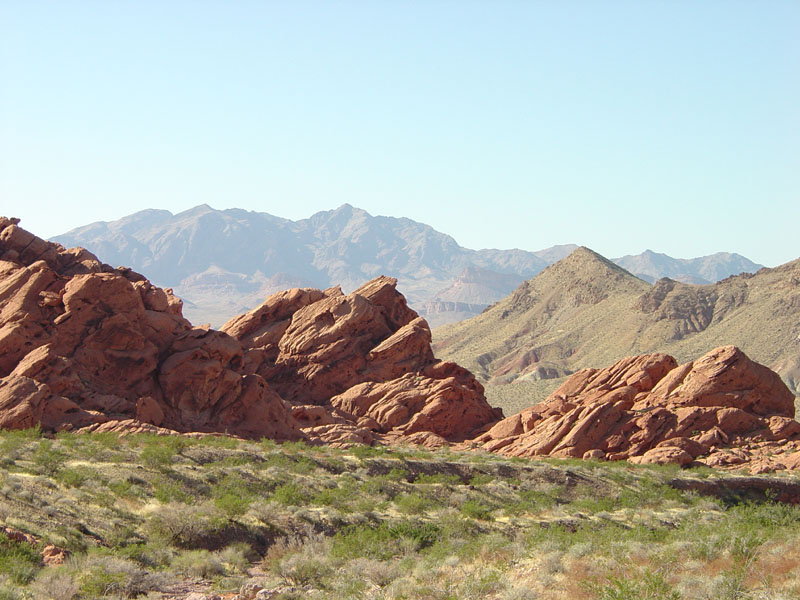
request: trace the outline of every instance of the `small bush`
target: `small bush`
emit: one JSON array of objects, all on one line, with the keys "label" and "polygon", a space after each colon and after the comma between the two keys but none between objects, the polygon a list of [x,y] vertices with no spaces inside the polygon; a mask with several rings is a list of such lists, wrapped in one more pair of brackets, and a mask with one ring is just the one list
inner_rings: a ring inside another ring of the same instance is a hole
[{"label": "small bush", "polygon": [[492,508],[477,500],[467,500],[461,505],[460,512],[465,516],[473,519],[484,520],[491,520]]},{"label": "small bush", "polygon": [[55,475],[61,468],[67,456],[62,452],[53,448],[53,444],[51,440],[41,440],[33,455],[33,461],[39,468],[41,472],[49,476]]},{"label": "small bush", "polygon": [[394,503],[399,511],[408,514],[421,514],[433,506],[433,502],[426,497],[415,493],[410,494],[403,494],[394,498]]},{"label": "small bush", "polygon": [[63,570],[49,569],[45,569],[37,576],[36,580],[32,583],[31,588],[35,598],[41,598],[49,600],[73,600],[77,595],[80,590],[80,585],[71,574]]},{"label": "small bush", "polygon": [[175,572],[186,576],[204,578],[210,578],[224,575],[226,572],[223,563],[217,555],[207,550],[188,550],[177,555],[173,560],[170,568]]},{"label": "small bush", "polygon": [[290,506],[300,506],[306,503],[308,498],[305,492],[295,483],[288,483],[277,486],[273,493],[273,499],[278,503]]},{"label": "small bush", "polygon": [[32,580],[40,568],[41,556],[34,546],[26,542],[20,542],[9,539],[4,533],[0,532],[0,574],[8,575],[15,584],[26,584]]}]

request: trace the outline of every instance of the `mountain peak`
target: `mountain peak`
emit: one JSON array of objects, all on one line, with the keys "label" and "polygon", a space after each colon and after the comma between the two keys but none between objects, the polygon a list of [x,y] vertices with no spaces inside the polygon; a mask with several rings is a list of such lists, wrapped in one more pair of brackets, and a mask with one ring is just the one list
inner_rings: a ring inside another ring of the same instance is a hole
[{"label": "mountain peak", "polygon": [[200,216],[212,212],[218,212],[213,208],[205,203],[204,203],[191,208],[176,214],[175,216],[181,218],[193,217]]}]

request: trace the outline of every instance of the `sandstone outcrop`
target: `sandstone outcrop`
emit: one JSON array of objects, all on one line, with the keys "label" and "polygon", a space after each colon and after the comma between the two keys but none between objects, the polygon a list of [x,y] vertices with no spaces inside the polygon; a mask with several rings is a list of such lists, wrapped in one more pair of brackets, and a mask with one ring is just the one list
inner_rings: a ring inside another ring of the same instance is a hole
[{"label": "sandstone outcrop", "polygon": [[[346,295],[337,287],[328,290],[296,289],[272,295],[258,308],[227,323],[222,331],[193,326],[182,316],[182,302],[169,291],[157,287],[130,269],[109,267],[84,249],[69,249],[40,239],[19,227],[17,219],[0,219],[0,428],[23,428],[39,424],[47,430],[127,431],[225,433],[250,438],[267,437],[278,440],[309,439],[329,443],[370,443],[382,435],[425,432],[459,441],[503,416],[487,404],[480,384],[464,368],[435,360],[430,345],[431,335],[427,323],[408,307],[393,278],[379,277]],[[331,401],[342,397],[342,408]]]},{"label": "sandstone outcrop", "polygon": [[771,470],[794,467],[793,459],[783,463],[778,457],[766,462],[767,455],[790,453],[800,448],[800,423],[794,420],[794,396],[775,373],[751,360],[735,346],[716,348],[699,359],[679,366],[672,357],[660,353],[626,358],[605,369],[584,369],[571,377],[545,401],[499,422],[476,440],[484,449],[514,456],[546,456],[622,460],[638,463],[668,463],[687,464],[696,460],[712,466],[751,464],[754,470]]},{"label": "sandstone outcrop", "polygon": [[[246,349],[244,360],[246,372],[262,376],[283,398],[298,405],[293,412],[305,432],[326,442],[373,438],[373,434],[429,432],[453,441],[461,441],[503,416],[499,410],[491,408],[485,400],[482,387],[469,372],[455,364],[436,361],[431,350],[431,334],[427,323],[408,307],[393,278],[378,277],[345,296],[338,287],[327,290],[292,290],[271,296],[259,307],[228,322],[221,330],[241,342]],[[362,430],[355,433],[353,424]]]}]

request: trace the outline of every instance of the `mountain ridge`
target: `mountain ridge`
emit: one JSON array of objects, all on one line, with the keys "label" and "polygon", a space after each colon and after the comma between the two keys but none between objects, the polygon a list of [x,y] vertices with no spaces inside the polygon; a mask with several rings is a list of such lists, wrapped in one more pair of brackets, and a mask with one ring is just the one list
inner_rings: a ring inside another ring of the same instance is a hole
[{"label": "mountain ridge", "polygon": [[[412,307],[435,326],[473,316],[507,295],[520,284],[578,247],[570,243],[536,251],[487,249],[473,250],[460,246],[453,237],[406,217],[375,216],[349,204],[295,221],[260,212],[235,209],[216,210],[205,203],[178,213],[155,209],[144,210],[115,221],[91,223],[51,239],[66,246],[83,246],[114,264],[123,264],[148,274],[157,285],[173,288],[184,300],[187,315],[195,322],[209,322],[218,326],[230,317],[258,305],[267,295],[291,287],[326,288],[337,284],[349,291],[382,274],[398,278],[398,285]],[[476,270],[483,271],[476,281]]]}]

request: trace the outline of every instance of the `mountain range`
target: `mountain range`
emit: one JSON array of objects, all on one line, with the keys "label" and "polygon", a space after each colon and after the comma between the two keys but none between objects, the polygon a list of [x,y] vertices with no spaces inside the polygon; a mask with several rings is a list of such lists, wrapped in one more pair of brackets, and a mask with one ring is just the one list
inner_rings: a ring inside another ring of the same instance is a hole
[{"label": "mountain range", "polygon": [[[52,239],[67,247],[82,246],[113,264],[126,265],[147,275],[157,286],[170,287],[185,301],[185,315],[194,322],[209,322],[215,326],[261,303],[267,295],[291,287],[325,288],[339,284],[346,293],[380,274],[398,278],[398,288],[407,298],[410,305],[429,321],[432,327],[473,317],[511,293],[517,286],[578,248],[570,243],[537,251],[484,249],[473,250],[462,247],[451,237],[412,219],[376,216],[346,204],[334,210],[318,212],[307,219],[294,221],[267,214],[236,209],[216,210],[204,204],[177,214],[164,210],[145,210],[111,222],[98,222],[74,229]],[[696,259],[676,259],[649,251],[641,255],[623,257],[615,260],[642,278],[650,280],[668,275],[676,280],[707,284],[732,274],[756,271],[760,266],[737,254],[720,253]]]},{"label": "mountain range", "polygon": [[626,356],[651,352],[667,352],[683,363],[714,347],[732,344],[779,373],[796,395],[800,379],[800,259],[775,268],[761,268],[757,273],[731,276],[713,284],[693,285],[662,277],[652,285],[586,247],[582,247],[519,286],[511,295],[470,320],[441,327],[434,331],[434,349],[438,357],[458,362],[472,371],[487,387],[487,395],[508,413],[515,398],[522,397],[528,405],[532,394],[542,398],[566,376],[584,367],[600,367]]}]

